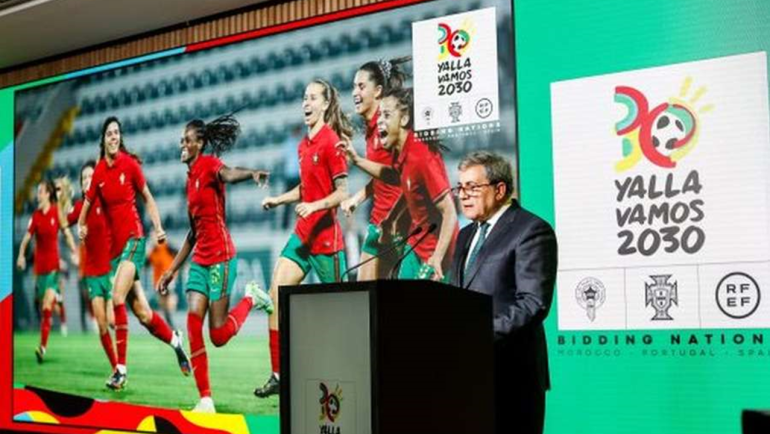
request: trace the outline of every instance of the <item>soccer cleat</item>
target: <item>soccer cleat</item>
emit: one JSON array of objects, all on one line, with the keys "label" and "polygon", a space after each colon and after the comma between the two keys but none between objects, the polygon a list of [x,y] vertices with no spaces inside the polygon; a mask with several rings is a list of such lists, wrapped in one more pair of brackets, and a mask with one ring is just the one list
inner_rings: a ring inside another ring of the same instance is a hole
[{"label": "soccer cleat", "polygon": [[46,351],[45,348],[38,346],[35,350],[35,354],[38,364],[42,364],[44,360],[44,356]]},{"label": "soccer cleat", "polygon": [[245,296],[251,298],[254,306],[257,310],[262,310],[271,315],[274,311],[274,304],[269,294],[262,290],[258,283],[251,281],[245,286]]},{"label": "soccer cleat", "polygon": [[106,382],[106,387],[112,390],[117,391],[123,390],[127,385],[127,373],[121,373],[117,368]]},{"label": "soccer cleat", "polygon": [[276,373],[272,373],[271,375],[264,385],[255,389],[253,393],[256,396],[260,398],[266,398],[270,396],[279,394],[280,390],[280,382],[278,377]]},{"label": "soccer cleat", "polygon": [[179,330],[174,330],[171,345],[174,350],[177,357],[179,367],[181,371],[184,376],[189,376],[192,370],[190,360],[183,347],[183,336]]},{"label": "soccer cleat", "polygon": [[200,400],[193,409],[192,412],[209,413],[217,413],[215,408],[214,403],[211,397],[204,397],[200,399]]}]

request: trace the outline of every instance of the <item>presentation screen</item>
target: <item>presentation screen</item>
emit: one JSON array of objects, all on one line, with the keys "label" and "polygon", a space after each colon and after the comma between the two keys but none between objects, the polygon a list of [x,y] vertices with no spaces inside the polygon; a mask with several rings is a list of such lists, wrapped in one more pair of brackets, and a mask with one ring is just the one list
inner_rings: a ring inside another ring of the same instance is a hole
[{"label": "presentation screen", "polygon": [[[134,431],[197,433],[278,433],[279,399],[270,386],[278,366],[276,306],[269,295],[278,285],[381,278],[448,280],[458,228],[468,224],[459,211],[456,192],[458,163],[465,154],[478,150],[497,151],[518,168],[512,3],[505,0],[405,0],[380,3],[139,57],[0,90],[0,242],[3,253],[0,262],[0,427],[21,430],[64,432]],[[340,432],[342,422],[319,405],[319,432]],[[345,385],[328,381],[328,389],[343,394],[342,408],[357,405]],[[379,176],[363,170],[357,159],[366,159],[385,167]],[[377,254],[380,259],[360,268],[353,267]]]}]

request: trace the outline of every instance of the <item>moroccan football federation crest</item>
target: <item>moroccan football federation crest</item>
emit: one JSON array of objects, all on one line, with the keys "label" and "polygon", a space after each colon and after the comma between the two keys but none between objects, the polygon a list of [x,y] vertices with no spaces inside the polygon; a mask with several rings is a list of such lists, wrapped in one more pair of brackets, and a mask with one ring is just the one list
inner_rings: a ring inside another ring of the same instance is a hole
[{"label": "moroccan football federation crest", "polygon": [[656,313],[650,320],[673,320],[668,312],[673,303],[678,305],[678,291],[676,282],[668,282],[672,275],[651,275],[650,277],[655,282],[651,284],[644,283],[646,292],[645,299],[645,306],[652,305]]},{"label": "moroccan football federation crest", "polygon": [[588,319],[593,322],[596,317],[596,310],[604,304],[606,297],[606,289],[601,281],[592,277],[587,277],[581,280],[575,290],[575,295],[578,303],[586,312]]}]

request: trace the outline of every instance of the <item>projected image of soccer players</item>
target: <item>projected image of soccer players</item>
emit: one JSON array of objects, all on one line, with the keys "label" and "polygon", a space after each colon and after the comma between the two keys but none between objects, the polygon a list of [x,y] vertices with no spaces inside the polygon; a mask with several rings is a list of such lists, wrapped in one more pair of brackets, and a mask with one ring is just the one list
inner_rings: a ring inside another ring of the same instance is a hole
[{"label": "projected image of soccer players", "polygon": [[[396,185],[391,185],[377,178],[372,178],[365,187],[341,203],[341,209],[349,218],[356,209],[368,199],[372,197],[372,207],[367,231],[359,263],[365,263],[358,271],[358,280],[372,280],[386,277],[394,265],[400,251],[391,249],[392,243],[397,243],[404,234],[398,231],[401,217],[409,218],[408,214],[403,212],[405,208],[400,187]],[[384,94],[402,87],[407,77],[400,65],[412,59],[410,56],[396,59],[372,61],[365,63],[359,68],[354,77],[352,94],[356,113],[361,116],[365,123],[366,158],[371,161],[382,164],[391,164],[392,155],[381,142],[377,127],[377,123],[380,116],[379,104]],[[390,255],[385,254],[390,251]]]},{"label": "projected image of soccer players", "polygon": [[32,215],[26,232],[21,243],[17,260],[17,268],[22,271],[26,269],[26,249],[34,237],[33,273],[35,277],[35,297],[39,302],[41,314],[40,335],[40,343],[35,352],[38,363],[43,363],[46,352],[51,325],[52,310],[57,301],[57,294],[59,294],[59,263],[58,236],[60,230],[64,230],[65,238],[69,247],[72,251],[73,261],[76,262],[77,253],[73,238],[61,219],[61,215],[58,208],[55,188],[53,181],[47,180],[40,183],[37,188],[37,208]]},{"label": "projected image of soccer players", "polygon": [[[284,285],[298,285],[312,269],[323,283],[339,281],[346,264],[342,231],[336,215],[336,208],[348,197],[347,164],[344,153],[334,146],[343,138],[349,140],[352,135],[352,128],[348,119],[341,109],[339,94],[336,88],[324,80],[316,79],[307,84],[302,104],[302,108],[307,134],[298,144],[298,154],[300,170],[300,185],[279,196],[265,198],[262,204],[265,209],[298,202],[295,209],[298,218],[294,230],[276,263],[270,288],[270,294],[276,307],[278,303],[278,287]],[[278,309],[269,318],[269,334],[272,374],[264,385],[255,389],[254,394],[262,398],[277,394],[279,390],[279,352]]]},{"label": "projected image of soccer players", "polygon": [[391,165],[377,163],[359,156],[350,142],[342,143],[352,163],[373,177],[392,185],[400,185],[412,222],[411,233],[418,227],[428,230],[432,223],[439,229],[408,241],[413,248],[403,260],[398,276],[402,279],[430,279],[447,281],[449,275],[444,272],[449,269],[455,242],[459,230],[455,204],[452,197],[446,169],[439,145],[422,143],[413,133],[413,104],[412,89],[404,88],[387,93],[380,103],[380,114],[377,125],[380,138],[384,147],[394,155]]},{"label": "projected image of soccer players", "polygon": [[158,313],[151,309],[139,280],[140,273],[145,262],[145,240],[142,222],[137,209],[136,200],[137,193],[144,199],[146,207],[159,241],[166,240],[156,204],[142,172],[140,157],[128,151],[123,140],[120,121],[115,117],[109,117],[103,122],[100,146],[100,159],[95,168],[90,187],[87,192],[78,221],[80,239],[85,241],[91,235],[87,220],[90,210],[98,198],[104,208],[112,238],[110,252],[112,271],[114,275],[113,298],[116,333],[117,367],[105,385],[112,390],[121,390],[127,386],[128,317],[125,304],[128,294],[132,291],[131,309],[145,328],[154,336],[172,347],[183,375],[190,375],[190,361],[183,348],[183,337],[179,331],[173,331]]},{"label": "projected image of soccer players", "polygon": [[203,321],[209,312],[209,335],[214,346],[221,347],[237,334],[252,308],[262,309],[269,313],[273,313],[273,305],[269,296],[254,282],[249,282],[245,288],[245,295],[233,309],[229,310],[229,296],[233,289],[237,274],[236,249],[226,225],[225,202],[225,185],[251,180],[261,187],[266,185],[269,172],[240,168],[232,168],[225,165],[219,156],[233,147],[240,131],[239,122],[231,115],[226,115],[207,123],[199,119],[193,120],[187,124],[180,142],[180,160],[189,167],[187,183],[188,211],[191,225],[184,242],[168,270],[160,277],[157,290],[162,294],[168,292],[168,286],[192,252],[192,259],[186,289],[188,306],[187,327],[190,344],[192,367],[200,399],[193,411],[212,413],[216,412],[210,384],[208,362],[203,334]]},{"label": "projected image of soccer players", "polygon": [[[108,325],[114,322],[112,299],[111,267],[109,254],[112,242],[105,211],[100,199],[96,196],[86,217],[86,225],[90,234],[81,245],[82,256],[81,261],[81,283],[86,289],[91,306],[91,310],[96,323],[101,344],[111,367],[110,372],[114,372],[117,366],[117,358],[114,345]],[[82,165],[80,176],[80,180],[83,196],[89,190],[96,165],[95,161],[91,160]],[[85,202],[85,197],[75,201],[71,210],[67,215],[67,221],[70,226],[76,224]]]}]

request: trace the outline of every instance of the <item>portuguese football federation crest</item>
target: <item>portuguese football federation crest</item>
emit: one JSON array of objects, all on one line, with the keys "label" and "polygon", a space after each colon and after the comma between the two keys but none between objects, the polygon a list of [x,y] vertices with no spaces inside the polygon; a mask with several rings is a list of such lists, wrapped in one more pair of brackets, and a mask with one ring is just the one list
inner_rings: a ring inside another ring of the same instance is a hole
[{"label": "portuguese football federation crest", "polygon": [[672,275],[651,275],[650,277],[655,282],[651,284],[645,283],[646,296],[645,297],[645,306],[652,306],[655,310],[655,315],[650,319],[654,321],[659,320],[673,320],[668,312],[673,304],[678,305],[678,291],[676,282],[668,282]]}]

